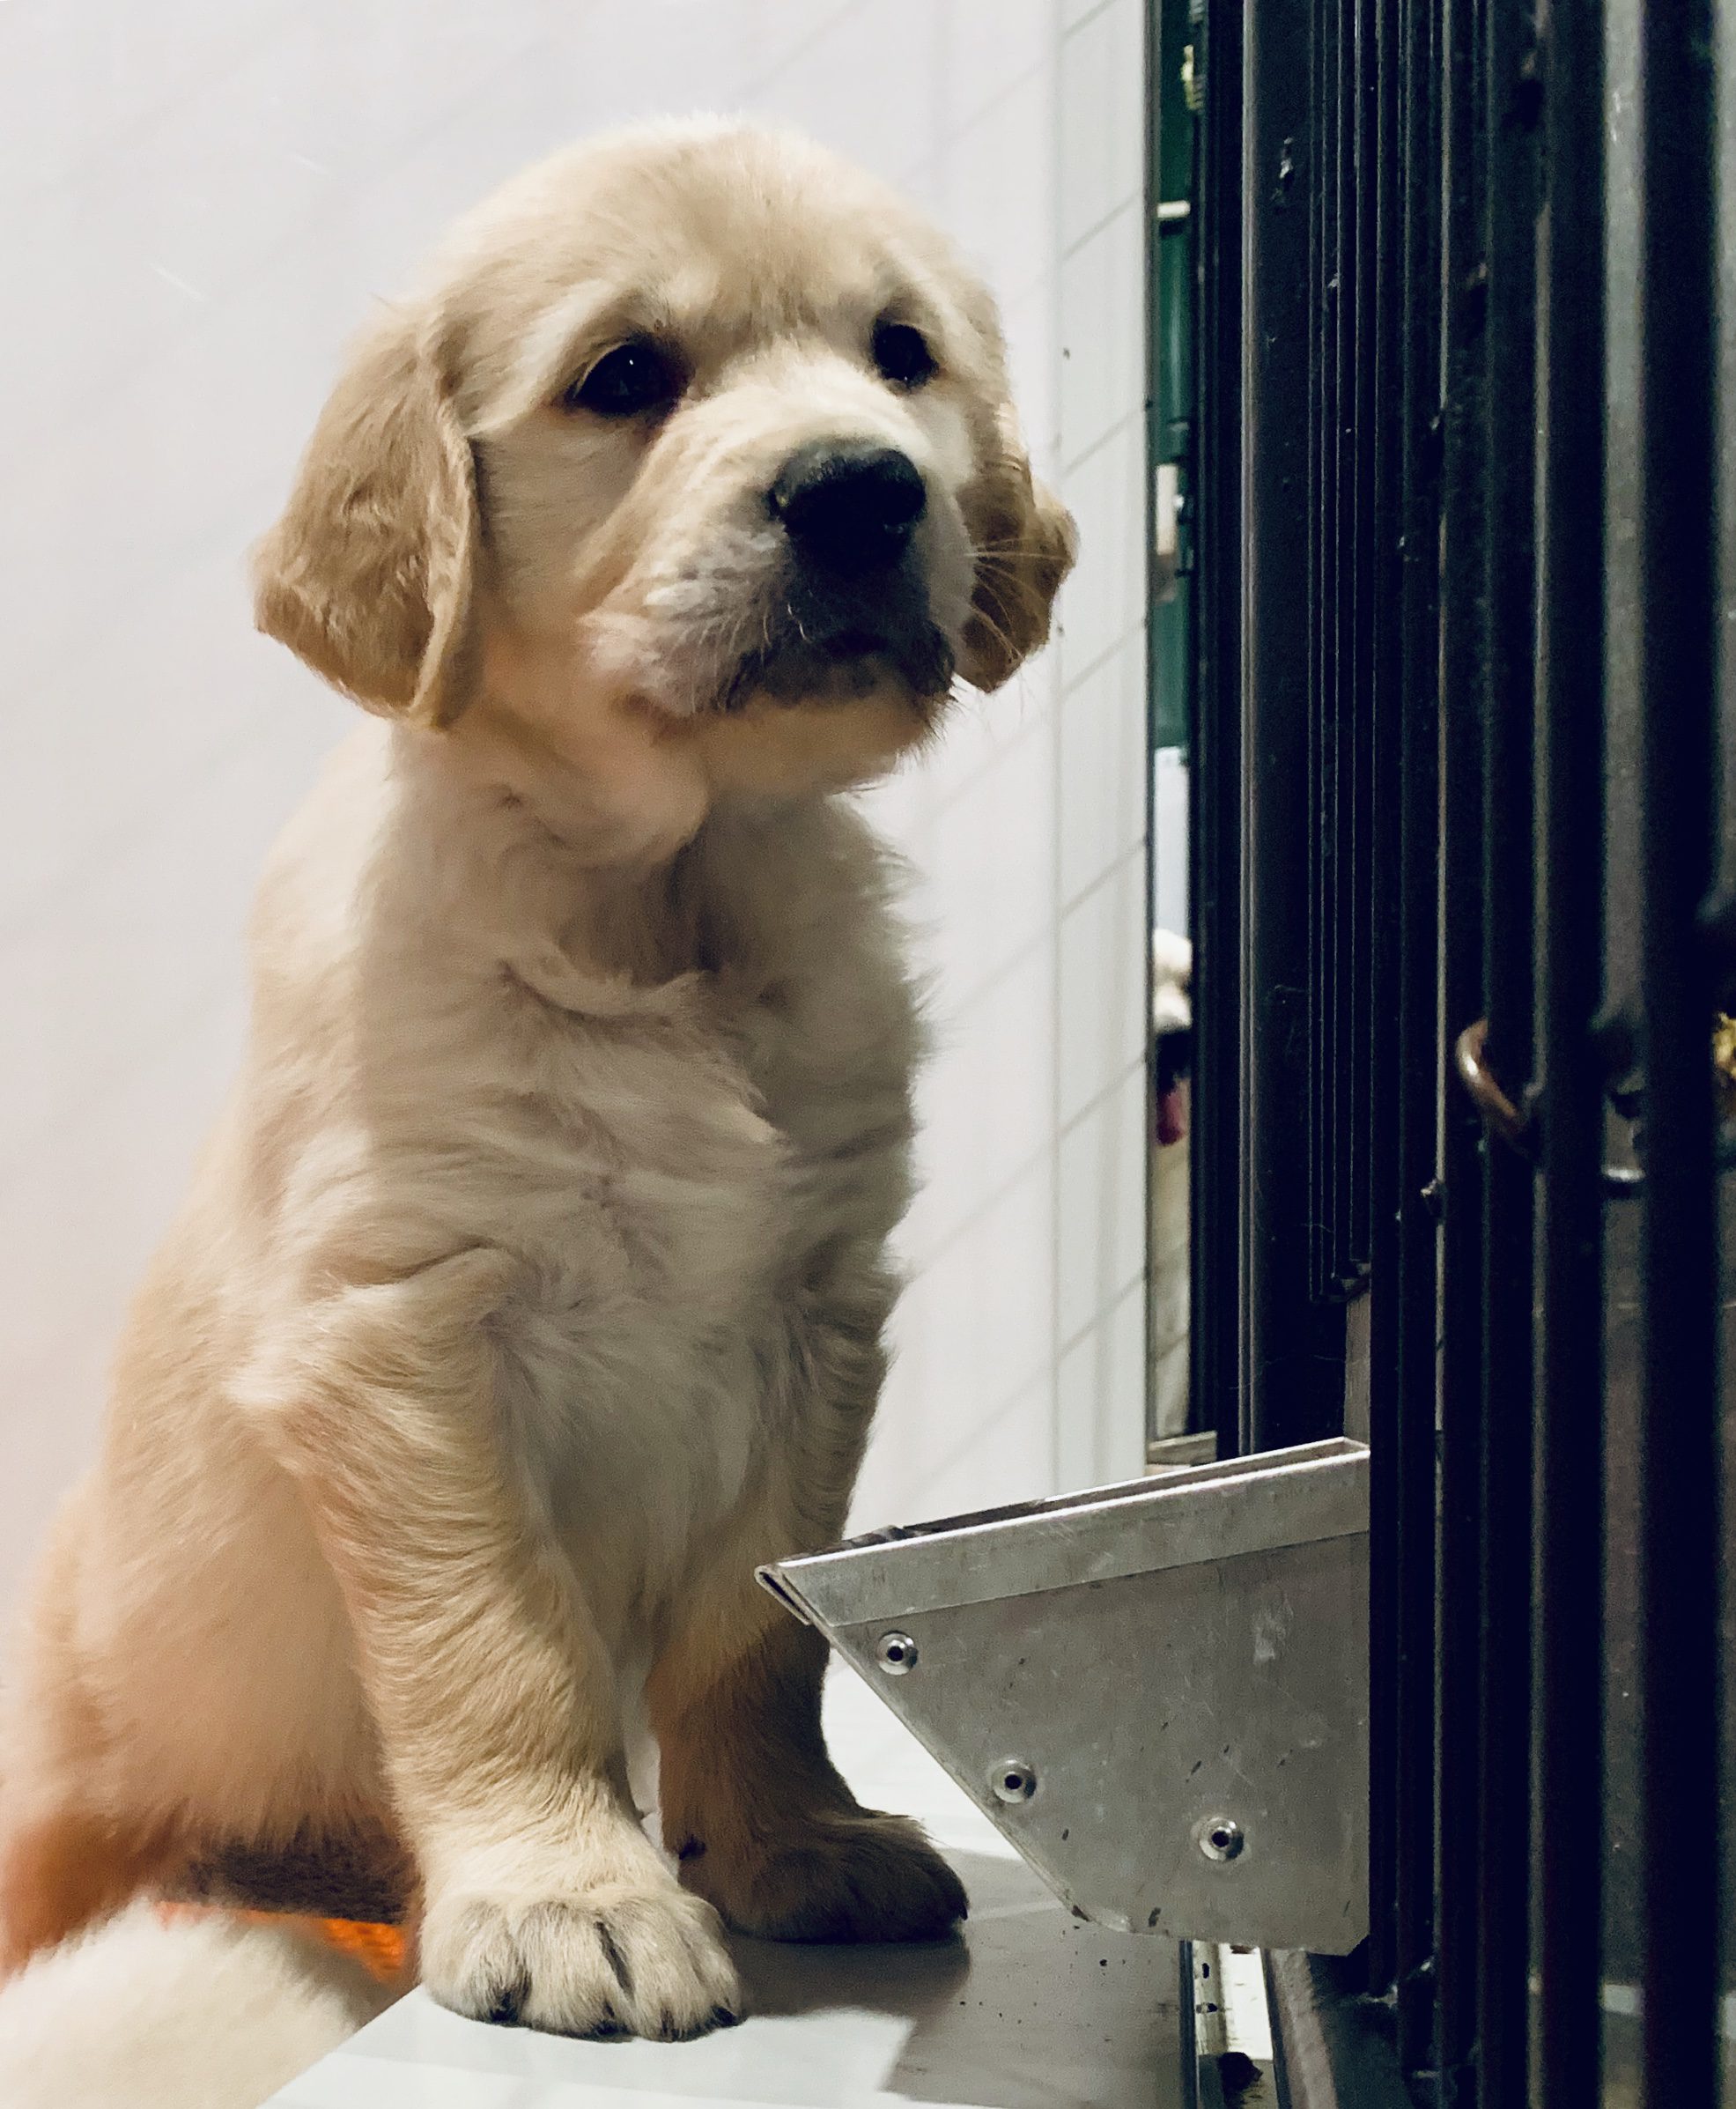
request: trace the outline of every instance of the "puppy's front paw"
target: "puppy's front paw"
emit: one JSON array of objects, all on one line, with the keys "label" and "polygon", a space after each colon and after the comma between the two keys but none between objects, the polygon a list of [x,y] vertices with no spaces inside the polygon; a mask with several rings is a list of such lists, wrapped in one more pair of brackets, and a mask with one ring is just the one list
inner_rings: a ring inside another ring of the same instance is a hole
[{"label": "puppy's front paw", "polygon": [[522,2024],[553,2032],[580,2036],[631,2034],[664,2039],[689,2038],[736,2020],[741,2010],[741,1988],[713,1909],[673,1886],[650,1888],[617,1883],[560,1893],[503,1896],[462,1891],[432,1898],[420,1935],[423,1980],[440,2002],[473,2018]]},{"label": "puppy's front paw", "polygon": [[683,1882],[715,1905],[728,1922],[742,1932],[775,1939],[809,1942],[905,1942],[942,1939],[967,1915],[968,1901],[961,1881],[912,1822],[906,1818],[867,1811],[829,1813],[757,1841],[753,1848],[713,1853],[701,1841],[691,1841],[682,1851]]}]

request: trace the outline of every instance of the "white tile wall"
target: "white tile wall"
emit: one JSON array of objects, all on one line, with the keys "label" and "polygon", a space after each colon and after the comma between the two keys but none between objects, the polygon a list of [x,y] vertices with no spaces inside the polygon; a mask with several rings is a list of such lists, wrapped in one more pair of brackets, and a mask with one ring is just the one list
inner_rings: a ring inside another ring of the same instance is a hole
[{"label": "white tile wall", "polygon": [[1066,321],[1060,372],[1060,434],[1063,459],[1069,468],[1099,444],[1144,401],[1144,211],[1143,196],[1135,195],[1064,253],[1060,275],[1060,304]]},{"label": "white tile wall", "polygon": [[879,812],[918,870],[913,910],[937,974],[937,1055],[923,1085],[925,1189],[905,1240],[915,1279],[897,1322],[900,1356],[861,1493],[864,1523],[1013,1498],[1133,1468],[1141,1358],[1124,1289],[1140,1267],[1127,1003],[1142,961],[1143,695],[1141,670],[1140,11],[1134,0],[159,0],[144,14],[122,0],[12,0],[0,13],[0,271],[11,325],[1,337],[0,626],[7,640],[0,842],[0,1607],[11,1599],[48,1508],[88,1456],[122,1303],[171,1208],[240,1043],[242,920],[264,847],[347,720],[345,708],[249,629],[241,554],[270,515],[345,338],[464,204],[534,155],[599,125],[669,109],[739,107],[802,125],[905,184],[948,224],[1001,295],[1032,450],[1079,512],[1087,539],[1060,648],[999,698],[968,704],[940,755],[876,796]]},{"label": "white tile wall", "polygon": [[1059,761],[1060,770],[1059,896],[1064,909],[1069,908],[1116,867],[1138,858],[1148,828],[1144,771],[1128,766],[1129,726],[1138,727],[1146,707],[1147,670],[1145,627],[1140,624],[1064,692],[1060,707]]},{"label": "white tile wall", "polygon": [[1057,1387],[1053,1474],[1059,1488],[1134,1476],[1143,1465],[1147,1299],[1138,1291],[1145,1264],[1149,1118],[1144,1063],[1148,1042],[1147,721],[1143,646],[1145,555],[1143,75],[1141,0],[1104,0],[1095,7],[1064,4],[1058,88],[1060,149],[1060,487],[1079,523],[1084,556],[1062,610],[1056,740],[1060,801],[1057,825],[1056,1309]]}]

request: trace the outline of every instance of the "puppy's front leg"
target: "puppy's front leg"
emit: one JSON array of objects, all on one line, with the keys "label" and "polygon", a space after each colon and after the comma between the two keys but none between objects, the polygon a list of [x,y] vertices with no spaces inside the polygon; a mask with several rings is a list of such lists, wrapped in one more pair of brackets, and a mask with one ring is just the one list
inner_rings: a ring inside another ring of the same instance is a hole
[{"label": "puppy's front leg", "polygon": [[499,1452],[491,1321],[507,1295],[506,1265],[496,1254],[469,1252],[424,1269],[407,1281],[346,1290],[316,1306],[300,1337],[314,1342],[250,1387],[276,1448],[299,1483],[347,1601],[391,1794],[422,1875],[421,1971],[431,1991],[457,2011],[575,2033],[691,2034],[734,2015],[739,1989],[712,1909],[683,1892],[637,1823],[626,1790],[612,1664],[573,1580],[519,1512]]},{"label": "puppy's front leg", "polygon": [[648,1688],[661,1748],[661,1806],[665,1840],[680,1859],[683,1880],[741,1931],[781,1940],[832,1942],[927,1940],[943,1936],[966,1914],[967,1898],[957,1877],[911,1819],[861,1808],[830,1762],[821,1725],[821,1691],[827,1652],[822,1635],[796,1624],[757,1590],[764,1612],[742,1594],[735,1609],[755,1639],[737,1654],[713,1654],[696,1632],[683,1658],[666,1657]]},{"label": "puppy's front leg", "polygon": [[665,1842],[679,1855],[683,1881],[743,1932],[802,1942],[935,1939],[966,1915],[966,1896],[957,1876],[910,1819],[861,1809],[829,1759],[820,1717],[827,1648],[820,1634],[794,1623],[753,1581],[755,1561],[819,1547],[838,1536],[885,1366],[881,1336],[893,1290],[878,1268],[843,1254],[833,1281],[819,1285],[794,1365],[807,1375],[757,1514],[705,1585],[694,1591],[690,1613],[653,1669],[646,1696],[661,1751],[660,1802]]}]

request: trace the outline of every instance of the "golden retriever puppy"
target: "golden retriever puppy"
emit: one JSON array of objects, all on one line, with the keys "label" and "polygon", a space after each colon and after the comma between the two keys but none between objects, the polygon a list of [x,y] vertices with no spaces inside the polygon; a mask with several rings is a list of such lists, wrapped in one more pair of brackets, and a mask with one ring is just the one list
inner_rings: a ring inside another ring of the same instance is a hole
[{"label": "golden retriever puppy", "polygon": [[[794,1940],[935,1936],[965,1911],[960,1884],[910,1822],[859,1808],[828,1761],[818,1720],[824,1646],[756,1590],[754,1565],[838,1535],[883,1376],[890,1233],[906,1203],[915,1019],[883,851],[846,796],[934,734],[954,679],[994,688],[1043,640],[1073,536],[1020,448],[993,304],[939,236],[880,186],[799,139],[706,121],[592,144],[529,171],[462,224],[423,291],[382,314],[338,382],[256,569],[259,623],[379,719],[338,760],[273,855],[253,926],[253,1034],[240,1079],[129,1321],[100,1465],[58,1518],[36,1590],[0,1808],[4,1946],[16,1964],[144,1886],[176,1883],[201,1862],[284,1852],[402,1869],[425,1982],[452,2008],[566,2031],[687,2034],[737,2009],[720,1924]],[[627,1728],[640,1704],[659,1745],[664,1859],[646,1837],[626,1783]]]}]

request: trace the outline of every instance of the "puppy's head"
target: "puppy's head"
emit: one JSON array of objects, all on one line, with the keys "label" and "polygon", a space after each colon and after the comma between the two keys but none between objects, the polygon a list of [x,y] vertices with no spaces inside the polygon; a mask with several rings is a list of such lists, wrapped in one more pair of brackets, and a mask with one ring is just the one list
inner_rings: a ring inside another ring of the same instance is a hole
[{"label": "puppy's head", "polygon": [[870,777],[930,730],[956,677],[993,689],[1041,642],[1073,550],[1070,522],[1032,477],[1016,429],[994,307],[936,233],[875,183],[802,141],[705,122],[600,142],[532,169],[461,225],[426,294],[390,314],[361,346],[321,417],[286,513],[258,553],[259,623],[366,706],[438,729],[479,725],[586,773],[615,771],[639,797],[720,788],[820,789]]}]

